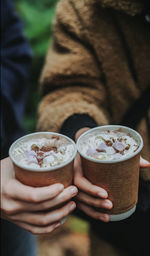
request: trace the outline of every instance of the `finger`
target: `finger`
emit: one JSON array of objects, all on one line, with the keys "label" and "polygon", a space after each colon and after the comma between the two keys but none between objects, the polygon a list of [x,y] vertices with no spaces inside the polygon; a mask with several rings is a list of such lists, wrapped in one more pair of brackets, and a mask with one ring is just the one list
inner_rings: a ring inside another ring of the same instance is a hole
[{"label": "finger", "polygon": [[62,204],[63,203],[67,202],[67,201],[71,200],[71,198],[77,195],[78,191],[76,187],[74,186],[69,186],[69,187],[63,190],[63,192],[62,192],[57,196],[53,199],[41,202],[42,203],[36,204],[30,204],[26,205],[26,208],[25,209],[29,211],[40,211],[53,208],[54,207]]},{"label": "finger", "polygon": [[9,216],[19,213],[17,212],[21,212],[25,210],[26,208],[27,210],[28,204],[25,202],[23,202],[11,199],[6,197],[5,200],[2,201],[1,208],[1,212],[2,212],[4,216]]},{"label": "finger", "polygon": [[77,154],[74,161],[74,167],[75,173],[79,173],[77,174],[83,176],[82,167],[81,160],[81,158],[78,152]]},{"label": "finger", "polygon": [[113,206],[111,201],[107,199],[101,199],[89,196],[89,195],[82,192],[81,192],[76,196],[77,200],[78,200],[90,206],[93,206],[99,208],[111,209],[112,207]]},{"label": "finger", "polygon": [[49,212],[31,213],[27,212],[18,214],[13,216],[11,216],[11,220],[16,221],[20,221],[25,223],[30,224],[37,226],[47,226],[55,222],[58,222],[65,218],[65,217],[69,215],[69,213],[73,211],[75,209],[76,205],[73,201],[71,202],[70,202],[64,206],[60,208]]},{"label": "finger", "polygon": [[110,218],[108,214],[102,213],[97,211],[91,207],[88,206],[82,203],[77,203],[77,207],[84,212],[84,213],[93,218],[99,220],[106,222],[109,222]]},{"label": "finger", "polygon": [[30,212],[39,211],[43,211],[47,209],[49,209],[66,202],[67,201],[72,200],[70,199],[76,195],[77,195],[78,191],[76,187],[74,186],[69,186],[68,188],[64,189],[65,190],[53,199],[44,201],[39,203],[28,203],[24,201],[15,200],[6,198],[7,199],[3,202],[2,203],[1,208],[4,213],[9,216],[12,215],[23,212],[32,211]]},{"label": "finger", "polygon": [[36,226],[22,222],[15,221],[12,223],[14,223],[24,229],[30,232],[34,235],[37,235],[50,233],[57,228],[62,224],[61,222],[57,222],[53,224],[49,225],[46,227],[42,227]]},{"label": "finger", "polygon": [[76,142],[78,138],[85,132],[90,129],[89,127],[85,127],[80,129],[76,132],[75,136],[75,140]]},{"label": "finger", "polygon": [[42,187],[33,187],[27,186],[21,183],[15,179],[12,180],[12,181],[7,184],[4,188],[4,192],[8,198],[9,197],[14,198],[19,200],[24,201],[36,203],[46,200],[51,199],[55,197],[61,192],[62,192],[64,188],[63,184],[56,184],[48,186]]},{"label": "finger", "polygon": [[91,194],[89,195],[97,196],[103,198],[107,198],[108,196],[108,195],[107,191],[102,188],[95,185],[94,185],[83,176],[81,164],[81,159],[79,155],[80,154],[78,154],[75,159],[74,164],[74,169],[75,173],[74,178],[74,184],[81,190],[85,192]]},{"label": "finger", "polygon": [[78,188],[84,192],[85,192],[93,196],[94,196],[106,199],[108,196],[108,195],[107,191],[102,188],[95,185],[94,185],[84,177],[83,177],[76,175],[76,177],[74,179],[74,183]]},{"label": "finger", "polygon": [[145,168],[150,167],[150,162],[145,159],[141,157],[140,158],[140,167]]}]

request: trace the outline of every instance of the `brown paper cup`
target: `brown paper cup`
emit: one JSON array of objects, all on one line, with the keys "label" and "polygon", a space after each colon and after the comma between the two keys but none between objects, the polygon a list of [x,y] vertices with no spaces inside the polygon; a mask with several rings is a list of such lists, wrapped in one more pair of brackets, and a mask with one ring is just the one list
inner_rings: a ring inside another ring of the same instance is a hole
[{"label": "brown paper cup", "polygon": [[[9,150],[9,155],[12,161],[14,166],[15,174],[16,179],[17,179],[24,184],[27,185],[35,187],[39,187],[51,185],[57,183],[61,183],[66,187],[72,184],[73,176],[73,162],[77,151],[75,143],[69,138],[68,137],[61,134],[50,132],[37,132],[22,137],[15,141],[11,146]],[[34,168],[23,166],[22,165],[18,163],[13,154],[13,152],[15,148],[20,142],[29,141],[30,139],[37,138],[49,138],[52,136],[56,136],[64,138],[68,141],[74,146],[74,151],[72,157],[67,161],[66,161],[59,165],[51,167],[40,168]]]},{"label": "brown paper cup", "polygon": [[[143,141],[140,135],[135,131],[127,127],[121,126],[107,125],[109,126],[103,126],[92,129],[86,132],[80,136],[77,142],[77,147],[78,151],[81,156],[83,171],[85,177],[94,184],[103,188],[108,192],[108,198],[113,202],[113,209],[104,211],[110,214],[110,221],[116,221],[124,219],[130,216],[135,210],[138,197],[139,170],[140,155],[143,145]],[[88,155],[83,155],[80,149],[80,145],[87,134],[91,134],[96,131],[112,130],[116,130],[120,129],[124,132],[128,133],[135,139],[139,146],[137,150],[128,156],[121,159],[115,160],[99,160],[86,156]]]}]

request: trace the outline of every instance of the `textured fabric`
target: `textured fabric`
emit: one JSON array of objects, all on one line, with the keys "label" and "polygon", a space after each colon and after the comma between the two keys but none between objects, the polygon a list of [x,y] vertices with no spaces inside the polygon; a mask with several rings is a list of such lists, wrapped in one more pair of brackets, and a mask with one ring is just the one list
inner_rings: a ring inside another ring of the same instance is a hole
[{"label": "textured fabric", "polygon": [[[57,5],[54,25],[53,42],[48,52],[42,74],[41,79],[41,93],[43,97],[38,112],[38,130],[46,130],[59,132],[66,122],[66,120],[70,120],[74,114],[86,114],[93,118],[98,125],[113,124],[120,124],[124,116],[135,102],[144,92],[150,84],[150,24],[146,15],[148,11],[144,5],[145,1],[137,0],[62,0]],[[145,230],[149,230],[150,174],[150,167],[140,171],[139,201],[136,212],[128,220],[115,223],[104,223],[99,221],[95,221],[80,212],[83,217],[88,219],[91,223],[91,256],[105,256],[142,255],[146,256],[145,252],[148,248],[147,235]],[[144,115],[137,128],[144,140],[144,147],[141,155],[150,161],[150,142],[149,135],[150,111]],[[66,129],[72,129],[74,131],[73,121]],[[107,248],[103,252],[101,246]]]},{"label": "textured fabric", "polygon": [[97,124],[94,119],[89,116],[90,115],[84,114],[74,114],[66,120],[65,121],[62,126],[60,132],[61,133],[69,137],[74,140],[75,140],[75,133],[80,129],[86,127],[93,128],[97,126]]},{"label": "textured fabric", "polygon": [[[29,70],[31,62],[31,50],[27,41],[23,35],[22,30],[22,24],[19,18],[15,12],[11,1],[6,0],[2,0],[1,3],[1,49],[1,158],[5,158],[8,154],[8,150],[10,145],[13,141],[25,133],[24,132],[21,122],[25,108],[25,104],[27,92],[27,83]],[[5,220],[1,219],[1,255],[6,256],[37,256],[36,247],[36,241],[35,237],[28,232],[13,224]]]},{"label": "textured fabric", "polygon": [[[74,114],[87,114],[93,118],[98,125],[111,124],[119,124],[124,115],[131,106],[142,94],[150,82],[150,26],[143,16],[144,8],[142,1],[131,1],[87,0],[85,1],[63,0],[58,3],[54,25],[53,42],[48,52],[41,78],[41,91],[43,99],[39,107],[38,116],[39,116],[37,130],[43,130],[60,131],[62,125],[67,118]],[[149,159],[150,153],[150,148],[148,139],[148,121],[146,116],[141,122],[137,128],[143,137],[144,141],[143,157]],[[146,170],[141,172],[145,179],[150,179],[150,171]]]},{"label": "textured fabric", "polygon": [[2,237],[1,244],[1,255],[6,256],[37,256],[37,242],[35,236],[34,236],[30,233],[16,225],[10,222],[3,220],[2,219],[1,226]]},{"label": "textured fabric", "polygon": [[23,114],[25,109],[25,105],[27,93],[27,83],[29,70],[31,62],[31,50],[27,41],[24,36],[22,32],[22,24],[19,18],[15,12],[11,1],[6,0],[2,0],[1,7],[1,45],[1,158],[8,156],[8,148],[13,141],[24,133],[21,122]]}]

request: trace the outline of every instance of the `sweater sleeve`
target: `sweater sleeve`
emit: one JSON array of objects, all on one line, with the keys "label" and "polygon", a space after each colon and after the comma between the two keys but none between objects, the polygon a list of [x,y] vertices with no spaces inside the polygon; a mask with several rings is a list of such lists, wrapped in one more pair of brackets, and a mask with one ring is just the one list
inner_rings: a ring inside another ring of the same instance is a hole
[{"label": "sweater sleeve", "polygon": [[75,140],[75,133],[80,129],[86,127],[93,128],[97,126],[97,124],[94,119],[87,114],[75,114],[71,116],[66,120],[65,121],[62,126],[60,132],[61,133],[69,137],[74,140]]},{"label": "sweater sleeve", "polygon": [[93,49],[89,42],[85,37],[86,31],[77,14],[77,10],[71,5],[71,1],[59,1],[56,11],[53,33],[53,41],[47,55],[40,82],[41,86],[42,101],[41,102],[38,111],[38,121],[37,130],[47,130],[59,132],[64,122],[71,116],[75,114],[86,114],[93,118],[97,124],[102,125],[109,123],[109,119],[106,106],[106,94],[103,82],[103,74],[100,67],[98,66],[94,56]]},{"label": "sweater sleeve", "polygon": [[21,122],[25,108],[25,105],[27,93],[27,87],[29,70],[31,65],[31,60],[32,56],[31,49],[28,42],[23,34],[23,28],[22,23],[15,11],[12,2],[8,0],[2,0],[1,9],[1,39],[2,37],[1,45],[1,111],[1,158],[8,156],[8,148],[13,141],[24,133]]}]

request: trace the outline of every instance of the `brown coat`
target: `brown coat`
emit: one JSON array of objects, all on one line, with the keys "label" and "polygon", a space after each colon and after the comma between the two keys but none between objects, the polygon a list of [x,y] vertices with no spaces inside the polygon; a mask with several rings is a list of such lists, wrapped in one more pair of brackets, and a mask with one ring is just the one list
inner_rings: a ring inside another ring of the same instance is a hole
[{"label": "brown coat", "polygon": [[[99,125],[120,123],[123,116],[130,107],[142,93],[150,83],[150,39],[149,26],[141,15],[144,7],[141,0],[61,0],[57,6],[54,24],[53,42],[48,53],[41,78],[41,90],[43,98],[39,108],[38,130],[46,130],[59,132],[64,121],[73,114],[78,113],[87,113],[94,118]],[[91,234],[91,256],[123,256],[129,255],[103,240],[92,231]],[[144,145],[143,156],[150,161],[150,144],[148,144],[148,127],[145,117],[138,126],[138,130],[144,138]],[[141,175],[146,179],[150,179],[150,169],[141,170]]]},{"label": "brown coat", "polygon": [[[70,116],[75,113],[87,113],[94,118],[99,125],[110,124],[118,124],[123,116],[130,107],[133,102],[138,98],[150,83],[150,25],[142,18],[140,14],[143,10],[143,6],[142,1],[134,0],[61,0],[57,5],[54,25],[53,42],[48,53],[41,78],[41,90],[43,98],[39,108],[38,130],[46,130],[59,132],[64,121]],[[150,145],[148,145],[148,134],[146,121],[144,117],[138,128],[139,131],[144,138],[144,145],[143,156],[150,160]],[[150,170],[146,169],[142,174],[146,179],[150,179]]]}]

